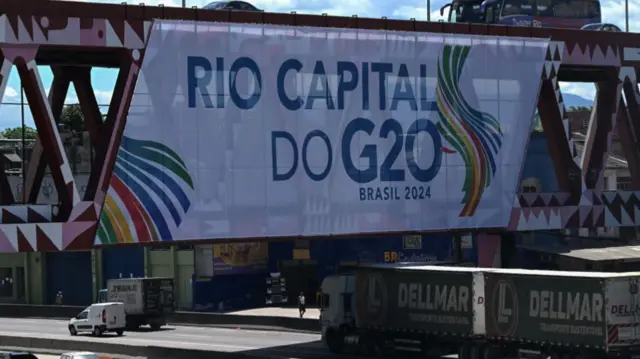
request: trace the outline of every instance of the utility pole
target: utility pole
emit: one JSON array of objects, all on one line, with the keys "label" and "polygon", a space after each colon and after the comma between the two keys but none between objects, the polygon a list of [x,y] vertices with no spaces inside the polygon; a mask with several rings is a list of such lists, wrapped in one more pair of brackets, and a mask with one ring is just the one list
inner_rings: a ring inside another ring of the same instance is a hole
[{"label": "utility pole", "polygon": [[427,21],[430,21],[430,14],[431,10],[430,12],[431,6],[431,0],[427,0]]},{"label": "utility pole", "polygon": [[182,8],[186,8],[186,0],[182,0]]}]

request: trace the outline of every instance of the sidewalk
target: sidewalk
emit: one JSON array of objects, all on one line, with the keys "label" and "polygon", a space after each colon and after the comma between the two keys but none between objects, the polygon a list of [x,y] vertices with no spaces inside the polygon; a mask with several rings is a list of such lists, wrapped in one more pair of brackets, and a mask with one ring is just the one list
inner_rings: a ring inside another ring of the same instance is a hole
[{"label": "sidewalk", "polygon": [[[236,315],[265,316],[286,317],[299,317],[299,312],[297,308],[269,307],[267,308],[260,308],[238,311],[229,312],[229,314]],[[303,318],[310,319],[319,319],[320,312],[318,308],[308,308]]]}]

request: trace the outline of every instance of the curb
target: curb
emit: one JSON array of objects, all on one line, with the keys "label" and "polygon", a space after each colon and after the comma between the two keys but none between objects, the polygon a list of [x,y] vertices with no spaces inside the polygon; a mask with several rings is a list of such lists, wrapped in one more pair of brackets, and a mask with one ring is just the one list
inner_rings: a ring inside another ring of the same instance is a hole
[{"label": "curb", "polygon": [[27,348],[31,350],[37,349],[63,351],[86,351],[109,354],[122,355],[133,357],[146,357],[146,347],[140,346],[135,346],[113,343],[106,343],[91,341],[81,341],[25,337],[9,336],[0,336],[0,347],[12,347]]},{"label": "curb", "polygon": [[[238,327],[247,329],[266,330],[276,330],[301,331],[317,333],[321,331],[319,319],[314,319],[290,317],[246,315],[194,312],[176,312],[168,317],[168,322],[173,325]],[[76,315],[86,307],[70,306],[33,305],[1,304],[0,307],[0,318],[27,318],[56,319],[67,320]]]},{"label": "curb", "polygon": [[258,359],[262,358],[269,359],[273,357],[267,356],[261,356],[238,352],[231,352],[211,351],[191,349],[184,349],[149,346],[139,346],[111,343],[106,343],[91,341],[82,341],[6,336],[0,336],[0,347],[7,348],[18,348],[36,353],[51,353],[69,351],[86,351],[104,354],[108,356],[119,357],[123,356],[153,359],[209,359],[213,357],[217,359]]},{"label": "curb", "polygon": [[[48,348],[31,348],[11,346],[4,347],[0,345],[0,351],[19,352],[27,352],[32,353],[38,355],[46,355],[59,356],[68,351],[63,350],[59,350]],[[128,356],[120,354],[102,353],[95,353],[102,357],[117,359],[139,359],[143,357]]]}]

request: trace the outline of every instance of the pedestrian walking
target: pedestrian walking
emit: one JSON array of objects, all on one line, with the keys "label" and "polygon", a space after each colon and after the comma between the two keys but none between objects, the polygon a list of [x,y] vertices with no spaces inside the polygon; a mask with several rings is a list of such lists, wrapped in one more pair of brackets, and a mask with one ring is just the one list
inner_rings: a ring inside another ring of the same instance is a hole
[{"label": "pedestrian walking", "polygon": [[298,298],[299,308],[300,318],[302,318],[306,311],[306,299],[303,292],[300,292],[300,294]]}]

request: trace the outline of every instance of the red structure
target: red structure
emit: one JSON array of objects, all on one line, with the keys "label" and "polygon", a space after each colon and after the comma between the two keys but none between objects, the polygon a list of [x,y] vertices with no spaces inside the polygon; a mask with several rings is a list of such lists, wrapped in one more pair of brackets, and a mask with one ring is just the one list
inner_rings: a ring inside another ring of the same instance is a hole
[{"label": "red structure", "polygon": [[[21,79],[39,136],[28,167],[22,199],[13,198],[5,173],[1,172],[0,193],[0,252],[27,251],[85,250],[92,247],[113,166],[144,52],[145,42],[154,19],[188,20],[387,30],[551,38],[539,101],[538,108],[553,159],[560,189],[558,193],[522,193],[514,205],[508,230],[517,230],[637,226],[640,221],[640,191],[603,192],[603,168],[614,128],[618,128],[628,162],[634,189],[640,190],[640,94],[637,83],[640,57],[640,36],[636,34],[550,29],[438,23],[288,14],[225,12],[209,10],[101,4],[38,0],[0,2],[0,90],[4,92],[11,69],[15,67]],[[84,197],[80,196],[61,139],[57,124],[70,83],[75,86],[95,153],[92,173]],[[597,83],[597,94],[583,158],[577,157],[569,129],[567,115],[558,81]],[[106,119],[102,118],[91,83],[90,72],[93,67],[119,68],[119,73]],[[50,169],[60,203],[54,207],[35,204],[47,164]],[[47,97],[36,65],[50,65],[55,78]]]}]

